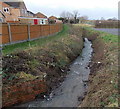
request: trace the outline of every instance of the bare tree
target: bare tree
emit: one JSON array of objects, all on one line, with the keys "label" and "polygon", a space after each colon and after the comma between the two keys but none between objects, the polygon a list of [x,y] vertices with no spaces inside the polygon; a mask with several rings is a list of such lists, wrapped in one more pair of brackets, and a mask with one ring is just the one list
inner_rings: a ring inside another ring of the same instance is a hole
[{"label": "bare tree", "polygon": [[80,14],[78,11],[79,10],[74,10],[73,13],[74,18],[75,22],[76,23],[77,23],[77,19]]},{"label": "bare tree", "polygon": [[78,11],[76,10],[74,11],[72,12],[74,13],[72,13],[68,11],[66,12],[67,11],[63,11],[60,15],[60,17],[65,18],[70,24],[71,19],[73,21],[71,22],[77,23],[78,21],[77,22],[78,18],[79,14],[80,15]]},{"label": "bare tree", "polygon": [[64,18],[64,21],[66,21],[66,23],[70,23],[70,20],[72,17],[73,16],[72,13],[71,13],[67,11],[68,12],[64,11],[60,14],[60,17]]},{"label": "bare tree", "polygon": [[64,11],[60,14],[60,17],[67,18],[65,19],[70,19],[72,17],[72,13],[71,13],[67,11],[68,12]]}]

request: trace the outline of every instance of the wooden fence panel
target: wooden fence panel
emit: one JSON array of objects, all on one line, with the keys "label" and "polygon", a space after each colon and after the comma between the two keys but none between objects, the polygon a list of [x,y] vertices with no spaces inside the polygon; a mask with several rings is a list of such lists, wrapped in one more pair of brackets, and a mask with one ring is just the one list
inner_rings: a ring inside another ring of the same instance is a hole
[{"label": "wooden fence panel", "polygon": [[0,36],[2,37],[2,44],[6,44],[9,43],[9,35],[4,35]]},{"label": "wooden fence panel", "polygon": [[12,42],[21,41],[28,40],[28,34],[26,33],[17,33],[19,34],[15,33],[12,33]]},{"label": "wooden fence panel", "polygon": [[51,25],[50,28],[50,33],[51,35],[55,33],[55,25]]},{"label": "wooden fence panel", "polygon": [[62,24],[58,24],[46,25],[37,25],[21,24],[2,24],[1,26],[0,24],[0,28],[1,32],[0,35],[1,35],[0,37],[2,38],[2,42],[3,46],[5,44],[17,43],[21,41],[21,42],[24,41],[34,39],[45,36],[48,36],[56,33],[60,31],[61,31],[62,27]]},{"label": "wooden fence panel", "polygon": [[48,36],[49,34],[49,25],[42,25],[41,28],[42,36]]},{"label": "wooden fence panel", "polygon": [[27,25],[11,25],[11,32],[12,34],[17,33],[27,33],[28,32],[27,28],[28,29]]},{"label": "wooden fence panel", "polygon": [[41,26],[39,25],[31,25],[30,28],[30,38],[33,39],[40,37],[42,35],[41,32]]},{"label": "wooden fence panel", "polygon": [[2,44],[10,43],[9,42],[9,36],[8,25],[6,24],[2,24],[0,29],[2,30],[2,37],[1,35],[2,39]]},{"label": "wooden fence panel", "polygon": [[26,25],[11,25],[12,41],[12,42],[21,41],[28,40],[28,26]]}]

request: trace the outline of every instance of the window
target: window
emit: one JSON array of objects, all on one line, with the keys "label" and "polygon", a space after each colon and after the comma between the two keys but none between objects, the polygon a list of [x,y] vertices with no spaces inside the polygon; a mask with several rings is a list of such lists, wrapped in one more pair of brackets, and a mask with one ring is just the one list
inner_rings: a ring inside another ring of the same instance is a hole
[{"label": "window", "polygon": [[4,9],[3,7],[3,11],[6,13],[9,13],[9,9],[10,8],[6,7]]},{"label": "window", "polygon": [[4,9],[4,12],[6,12],[6,9]]},{"label": "window", "polygon": [[44,21],[42,19],[42,24],[44,24]]}]

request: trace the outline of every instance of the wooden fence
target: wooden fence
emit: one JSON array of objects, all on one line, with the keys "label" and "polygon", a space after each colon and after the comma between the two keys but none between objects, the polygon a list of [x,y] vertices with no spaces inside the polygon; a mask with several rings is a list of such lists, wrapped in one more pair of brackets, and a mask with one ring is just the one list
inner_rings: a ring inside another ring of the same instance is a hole
[{"label": "wooden fence", "polygon": [[95,24],[95,28],[119,28],[120,27],[120,23],[117,21],[96,21]]},{"label": "wooden fence", "polygon": [[0,33],[1,45],[7,45],[16,43],[20,43],[21,42],[33,40],[41,37],[48,36],[55,34],[61,31],[62,29],[63,24],[62,26],[62,24],[58,24],[46,25],[38,25],[22,24],[13,24],[7,23],[5,24],[1,24],[0,27]]}]

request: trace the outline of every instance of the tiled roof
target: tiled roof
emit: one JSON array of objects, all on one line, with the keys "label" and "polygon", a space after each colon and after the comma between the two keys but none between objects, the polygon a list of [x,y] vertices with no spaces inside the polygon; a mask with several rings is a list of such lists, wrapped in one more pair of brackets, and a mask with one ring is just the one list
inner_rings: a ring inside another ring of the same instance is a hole
[{"label": "tiled roof", "polygon": [[50,16],[49,19],[56,19],[58,18],[54,16]]},{"label": "tiled roof", "polygon": [[25,9],[26,9],[26,7],[23,1],[21,1],[17,2],[17,0],[13,0],[16,2],[3,2],[5,3],[12,7],[16,8],[20,8],[21,7]]},{"label": "tiled roof", "polygon": [[48,17],[43,14],[39,12],[35,14],[36,17],[41,18],[46,18]]}]

